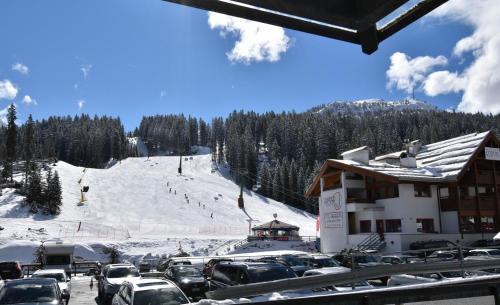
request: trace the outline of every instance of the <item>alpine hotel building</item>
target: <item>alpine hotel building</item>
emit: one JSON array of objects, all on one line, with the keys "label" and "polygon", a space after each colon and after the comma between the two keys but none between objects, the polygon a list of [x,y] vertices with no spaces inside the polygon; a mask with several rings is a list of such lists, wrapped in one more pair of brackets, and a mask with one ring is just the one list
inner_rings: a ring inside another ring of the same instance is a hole
[{"label": "alpine hotel building", "polygon": [[422,240],[445,239],[455,243],[467,244],[475,240],[490,238],[500,230],[500,196],[498,190],[500,186],[500,141],[492,131],[476,133],[422,146],[419,140],[405,143],[405,150],[369,159],[369,148],[365,146],[343,153],[341,160],[330,159],[325,162],[305,195],[319,198],[321,249],[323,253],[338,252],[347,248],[357,248],[368,240],[381,252],[389,252],[407,250],[411,242]]}]

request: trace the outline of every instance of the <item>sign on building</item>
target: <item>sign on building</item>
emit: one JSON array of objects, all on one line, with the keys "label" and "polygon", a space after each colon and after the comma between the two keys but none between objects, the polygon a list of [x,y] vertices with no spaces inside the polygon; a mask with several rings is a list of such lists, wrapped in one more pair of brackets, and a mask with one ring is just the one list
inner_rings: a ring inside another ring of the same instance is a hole
[{"label": "sign on building", "polygon": [[339,251],[347,247],[347,213],[344,192],[344,188],[339,188],[337,189],[329,190],[322,192],[319,209],[321,219],[320,223],[321,229],[321,251],[325,253],[339,252]]},{"label": "sign on building", "polygon": [[488,160],[493,160],[500,161],[500,148],[486,147],[485,148],[485,158]]}]

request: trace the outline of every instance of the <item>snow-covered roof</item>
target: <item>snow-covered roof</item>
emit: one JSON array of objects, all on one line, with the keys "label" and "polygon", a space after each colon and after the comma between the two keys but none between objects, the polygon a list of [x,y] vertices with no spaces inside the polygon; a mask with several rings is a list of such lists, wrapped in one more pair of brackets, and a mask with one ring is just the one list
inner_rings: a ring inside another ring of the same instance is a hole
[{"label": "snow-covered roof", "polygon": [[399,165],[390,164],[380,161],[386,159],[399,157],[402,151],[392,153],[377,157],[366,164],[351,160],[330,160],[335,162],[354,167],[395,177],[402,180],[434,182],[441,181],[455,181],[460,173],[490,132],[475,133],[446,140],[422,146],[416,156],[417,163],[417,167],[413,168],[404,167]]},{"label": "snow-covered roof", "polygon": [[368,146],[361,146],[363,147],[359,147],[342,153],[341,156],[343,156],[357,152],[365,150],[369,149],[368,148]]}]

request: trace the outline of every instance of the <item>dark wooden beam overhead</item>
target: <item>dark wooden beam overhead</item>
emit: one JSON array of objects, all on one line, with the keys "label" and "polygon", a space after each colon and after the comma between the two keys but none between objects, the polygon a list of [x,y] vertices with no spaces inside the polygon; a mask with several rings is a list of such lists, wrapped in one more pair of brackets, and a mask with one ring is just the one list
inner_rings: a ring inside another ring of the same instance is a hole
[{"label": "dark wooden beam overhead", "polygon": [[423,0],[415,6],[395,19],[382,29],[377,29],[377,22],[386,17],[405,4],[409,0],[271,0],[163,0],[170,2],[221,13],[317,35],[361,45],[364,53],[370,54],[376,51],[380,42],[386,39],[449,0]]}]

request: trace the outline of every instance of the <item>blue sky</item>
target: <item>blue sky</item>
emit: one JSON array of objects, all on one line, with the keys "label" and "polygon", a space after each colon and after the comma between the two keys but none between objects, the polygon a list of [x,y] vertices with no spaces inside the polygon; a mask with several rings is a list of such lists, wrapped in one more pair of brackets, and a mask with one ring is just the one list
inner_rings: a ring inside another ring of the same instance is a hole
[{"label": "blue sky", "polygon": [[[230,34],[227,26],[210,29],[207,12],[156,0],[1,0],[0,5],[0,26],[3,30],[0,51],[0,81],[8,82],[17,89],[15,96],[6,94],[0,100],[1,110],[12,102],[17,103],[21,122],[31,112],[36,120],[53,115],[74,115],[80,113],[120,116],[128,131],[138,125],[143,115],[175,113],[184,113],[209,119],[217,115],[225,116],[234,109],[254,110],[258,112],[291,110],[302,111],[317,105],[333,101],[369,98],[398,99],[408,96],[407,91],[396,86],[387,89],[388,78],[386,74],[391,65],[391,56],[397,52],[405,53],[408,60],[422,56],[436,58],[440,55],[446,57],[446,64],[432,64],[430,68],[422,72],[424,78],[437,69],[446,68],[447,76],[456,76],[454,85],[444,92],[417,87],[416,98],[428,101],[442,108],[457,107],[466,92],[464,71],[477,60],[476,55],[465,54],[453,55],[457,42],[475,33],[480,27],[462,16],[446,18],[427,18],[414,24],[381,44],[379,50],[371,56],[362,53],[359,46],[289,30],[283,32],[289,40],[286,51],[280,53],[277,61],[243,62],[228,59],[228,54],[240,37],[237,30]],[[416,86],[422,86],[423,80],[416,80]]]}]

